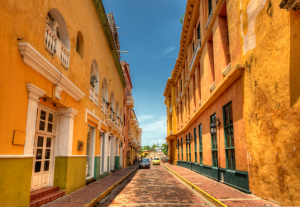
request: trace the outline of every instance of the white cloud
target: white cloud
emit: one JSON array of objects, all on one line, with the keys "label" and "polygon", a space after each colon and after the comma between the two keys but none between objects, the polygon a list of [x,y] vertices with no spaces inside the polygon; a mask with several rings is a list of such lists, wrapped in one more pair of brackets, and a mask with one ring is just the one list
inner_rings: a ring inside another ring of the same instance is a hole
[{"label": "white cloud", "polygon": [[167,135],[167,129],[166,118],[165,116],[155,117],[151,115],[145,115],[139,117],[139,121],[141,118],[141,117],[145,117],[143,121],[140,121],[140,126],[142,127],[142,146],[149,145],[147,146],[152,146],[152,145],[157,143],[158,142],[161,146],[161,144],[166,142],[165,139],[165,138]]},{"label": "white cloud", "polygon": [[165,55],[175,50],[177,48],[175,47],[168,47],[170,48],[166,48],[163,52],[163,55]]},{"label": "white cloud", "polygon": [[141,122],[145,121],[156,118],[152,115],[143,115],[138,117],[138,120],[141,124]]}]

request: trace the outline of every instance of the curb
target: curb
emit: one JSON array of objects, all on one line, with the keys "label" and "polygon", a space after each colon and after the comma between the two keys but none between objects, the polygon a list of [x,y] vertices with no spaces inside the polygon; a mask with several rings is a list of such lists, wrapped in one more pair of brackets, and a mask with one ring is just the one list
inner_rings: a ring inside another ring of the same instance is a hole
[{"label": "curb", "polygon": [[135,169],[122,178],[113,185],[111,186],[97,197],[95,198],[89,203],[83,206],[86,207],[92,207],[101,200],[107,195],[122,182],[133,173],[139,168],[137,168]]},{"label": "curb", "polygon": [[215,205],[219,207],[227,207],[226,205],[215,198],[204,191],[187,180],[170,169],[163,164],[162,165],[162,166],[179,178],[194,189],[197,192],[203,196]]}]

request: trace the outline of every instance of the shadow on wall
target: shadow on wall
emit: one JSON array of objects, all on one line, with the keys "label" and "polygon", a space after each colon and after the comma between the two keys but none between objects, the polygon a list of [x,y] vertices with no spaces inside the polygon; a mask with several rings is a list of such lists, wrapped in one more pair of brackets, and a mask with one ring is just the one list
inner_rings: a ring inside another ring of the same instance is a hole
[{"label": "shadow on wall", "polygon": [[290,29],[291,27],[290,36],[290,106],[292,107],[298,105],[300,106],[300,54],[300,25],[300,11],[296,11],[298,12],[290,12]]}]

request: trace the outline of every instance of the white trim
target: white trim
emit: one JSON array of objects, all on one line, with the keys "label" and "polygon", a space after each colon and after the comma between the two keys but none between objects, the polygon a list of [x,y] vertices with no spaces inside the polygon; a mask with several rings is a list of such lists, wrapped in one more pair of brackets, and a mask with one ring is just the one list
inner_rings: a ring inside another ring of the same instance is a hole
[{"label": "white trim", "polygon": [[32,158],[35,156],[33,155],[0,155],[0,159],[7,159],[5,158],[9,159],[24,158]]},{"label": "white trim", "polygon": [[33,151],[35,135],[36,121],[38,104],[39,98],[43,96],[45,92],[34,85],[32,84],[27,84],[28,96],[27,118],[26,121],[26,136],[23,154],[26,155],[33,155]]},{"label": "white trim", "polygon": [[85,95],[79,88],[66,77],[56,68],[31,45],[27,42],[18,42],[20,53],[22,55],[23,61],[33,69],[39,73],[50,81],[54,84],[58,85],[64,91],[73,98],[77,101],[81,100]]},{"label": "white trim", "polygon": [[57,156],[60,157],[87,157],[87,155],[59,155],[61,156]]},{"label": "white trim", "polygon": [[109,126],[101,119],[96,115],[94,109],[93,112],[87,108],[86,108],[85,123],[87,123],[87,114],[88,114],[90,115],[98,121],[98,130],[101,130],[101,123],[102,123],[107,127]]},{"label": "white trim", "polygon": [[108,125],[112,127],[111,128],[116,130],[119,134],[122,134],[122,129],[117,126],[111,119],[107,119]]}]

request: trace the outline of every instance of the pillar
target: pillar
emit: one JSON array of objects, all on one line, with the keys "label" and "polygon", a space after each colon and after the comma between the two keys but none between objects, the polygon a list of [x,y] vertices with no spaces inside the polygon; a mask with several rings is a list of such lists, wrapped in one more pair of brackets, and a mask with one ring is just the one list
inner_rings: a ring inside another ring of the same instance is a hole
[{"label": "pillar", "polygon": [[61,156],[72,155],[73,137],[74,125],[74,121],[76,114],[77,116],[78,111],[72,108],[58,108],[58,114],[57,131],[56,148],[55,152],[56,156]]},{"label": "pillar", "polygon": [[32,84],[27,84],[27,89],[29,93],[28,96],[28,108],[27,112],[26,129],[26,137],[24,149],[24,155],[33,155],[34,142],[35,136],[36,118],[39,99],[41,97],[45,94],[45,92],[34,85]]}]

